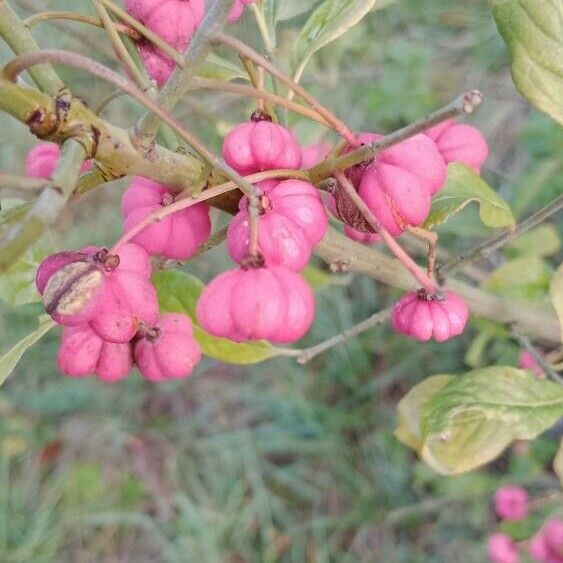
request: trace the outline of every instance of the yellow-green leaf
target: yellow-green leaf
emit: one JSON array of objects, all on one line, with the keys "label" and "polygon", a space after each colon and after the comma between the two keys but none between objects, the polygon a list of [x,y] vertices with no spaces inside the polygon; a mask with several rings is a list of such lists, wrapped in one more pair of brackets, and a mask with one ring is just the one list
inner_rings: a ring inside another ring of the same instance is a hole
[{"label": "yellow-green leaf", "polygon": [[563,263],[557,269],[551,279],[550,286],[550,292],[551,300],[557,314],[562,332],[562,342],[563,340]]},{"label": "yellow-green leaf", "polygon": [[510,255],[526,256],[530,255],[540,257],[550,256],[558,252],[561,247],[561,240],[557,228],[552,224],[544,224],[523,235],[518,237],[505,246],[505,251]]},{"label": "yellow-green leaf", "polygon": [[562,437],[558,451],[554,459],[553,468],[555,473],[558,477],[560,481],[562,488],[563,486],[563,439]]},{"label": "yellow-green leaf", "polygon": [[397,409],[398,410],[399,422],[394,434],[399,441],[418,452],[422,444],[421,426],[420,425],[422,412],[424,408],[433,397],[447,384],[454,378],[450,375],[436,375],[426,379],[422,382],[410,390],[407,394],[399,403]]},{"label": "yellow-green leaf", "polygon": [[453,215],[457,213],[470,203],[475,202],[480,205],[479,217],[486,226],[494,228],[508,227],[514,225],[515,221],[509,206],[484,180],[471,169],[462,163],[450,163],[448,167],[447,179],[444,188],[434,196],[431,211],[424,225],[425,228],[431,228],[444,223]]},{"label": "yellow-green leaf", "polygon": [[563,1],[555,0],[491,0],[493,13],[499,32],[507,45],[510,59],[512,77],[520,93],[539,109],[563,125]]},{"label": "yellow-green leaf", "polygon": [[538,380],[529,372],[505,366],[496,366],[472,371],[452,380],[435,395],[423,409],[422,422],[422,446],[420,452],[424,461],[439,473],[448,475],[462,473],[476,468],[493,460],[514,440],[530,440],[556,423],[563,414],[563,387],[548,380]]},{"label": "yellow-green leaf", "polygon": [[198,71],[198,76],[217,80],[230,81],[236,79],[243,79],[248,80],[248,75],[244,70],[230,61],[219,56],[213,53],[210,53],[203,64]]}]

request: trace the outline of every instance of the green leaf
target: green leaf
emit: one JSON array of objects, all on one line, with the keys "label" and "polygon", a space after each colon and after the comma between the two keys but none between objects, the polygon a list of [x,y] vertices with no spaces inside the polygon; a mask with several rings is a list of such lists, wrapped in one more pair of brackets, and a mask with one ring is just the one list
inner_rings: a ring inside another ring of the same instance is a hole
[{"label": "green leaf", "polygon": [[334,282],[335,276],[333,276],[329,273],[315,266],[308,265],[301,273],[303,277],[311,287],[315,290],[321,289],[330,285]]},{"label": "green leaf", "polygon": [[18,342],[13,347],[0,357],[0,386],[2,385],[14,369],[25,352],[42,338],[55,324],[48,315],[43,315],[38,318],[39,324],[36,330],[31,333]]},{"label": "green leaf", "polygon": [[294,59],[296,63],[295,68],[297,69],[296,76],[300,76],[307,62],[314,53],[331,42],[336,40],[352,27],[359,23],[376,5],[378,0],[324,0],[313,12],[297,37],[294,47]]},{"label": "green leaf", "polygon": [[561,438],[560,445],[558,451],[555,456],[553,463],[553,468],[555,473],[558,477],[562,487],[563,487],[563,438]]},{"label": "green leaf", "polygon": [[466,165],[459,163],[450,163],[448,167],[447,179],[444,188],[434,196],[430,214],[423,226],[429,228],[442,224],[471,202],[477,202],[480,207],[479,217],[486,226],[494,228],[508,227],[514,225],[515,221],[509,206],[484,180]]},{"label": "green leaf", "polygon": [[246,72],[238,66],[228,60],[221,57],[213,53],[210,53],[201,67],[198,72],[198,76],[213,79],[225,81],[230,81],[236,79],[243,79],[248,80],[248,76]]},{"label": "green leaf", "polygon": [[541,257],[551,256],[559,251],[561,247],[561,240],[557,228],[552,224],[544,224],[521,236],[515,239],[505,246],[505,251],[510,255],[527,256],[529,255]]},{"label": "green leaf", "polygon": [[0,298],[8,304],[16,306],[37,302],[41,300],[40,296],[35,286],[35,279],[37,268],[41,261],[52,252],[52,246],[48,240],[43,237],[40,241],[28,248],[21,258],[18,260],[6,271],[0,276]]},{"label": "green leaf", "polygon": [[553,305],[557,314],[562,332],[562,342],[563,340],[563,263],[557,269],[552,277],[550,284],[550,294]]},{"label": "green leaf", "polygon": [[426,379],[422,382],[411,389],[407,394],[399,403],[397,408],[399,417],[399,422],[394,434],[397,439],[407,446],[419,452],[422,445],[422,440],[420,424],[422,411],[433,397],[447,384],[454,378],[450,375],[436,375]]},{"label": "green leaf", "polygon": [[532,301],[536,301],[545,297],[548,292],[553,270],[549,263],[537,256],[525,256],[507,261],[494,271],[483,285],[484,288],[509,298]]},{"label": "green leaf", "polygon": [[188,315],[194,323],[194,334],[205,355],[228,363],[245,365],[258,363],[278,355],[279,350],[266,341],[243,343],[236,343],[224,338],[219,338],[209,334],[198,325],[196,315],[196,305],[201,293],[205,286],[199,279],[192,275],[176,270],[162,270],[154,275],[152,279],[157,291],[160,307],[163,312],[180,312]]},{"label": "green leaf", "polygon": [[530,440],[556,423],[563,414],[563,387],[550,381],[537,379],[527,371],[504,366],[496,366],[472,371],[453,379],[434,396],[423,409],[421,458],[438,473],[450,475],[466,472],[489,462],[495,458],[514,440]]},{"label": "green leaf", "polygon": [[491,0],[493,13],[498,29],[508,47],[512,77],[520,93],[539,109],[563,125],[563,3],[559,0]]}]

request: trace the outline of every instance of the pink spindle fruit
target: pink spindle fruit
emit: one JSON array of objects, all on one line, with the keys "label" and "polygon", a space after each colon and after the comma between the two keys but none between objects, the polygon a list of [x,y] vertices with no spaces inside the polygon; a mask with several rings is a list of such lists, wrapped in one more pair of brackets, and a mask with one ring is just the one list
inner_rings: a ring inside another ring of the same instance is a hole
[{"label": "pink spindle fruit", "polygon": [[523,349],[519,357],[519,367],[533,372],[537,379],[545,379],[546,375],[543,370],[534,357],[531,353],[524,349]]},{"label": "pink spindle fruit", "polygon": [[519,486],[506,486],[496,490],[494,497],[494,508],[497,515],[504,520],[512,520],[516,521],[524,519],[527,515],[529,510],[528,503],[529,498],[526,490]]},{"label": "pink spindle fruit", "polygon": [[[303,269],[309,260],[312,248],[322,239],[328,227],[328,218],[317,190],[310,184],[304,181],[291,179],[283,181],[274,186],[270,184],[265,194],[261,198],[263,210],[259,223],[258,246],[268,266],[281,265],[296,271]],[[240,264],[248,253],[249,223],[247,201],[244,197],[240,203],[240,211],[229,224],[227,241],[229,255]]]},{"label": "pink spindle fruit", "polygon": [[331,149],[330,145],[326,143],[318,143],[302,147],[302,156],[301,169],[308,169],[314,167],[325,159],[329,153]]},{"label": "pink spindle fruit", "polygon": [[392,325],[396,332],[402,333],[416,340],[427,341],[432,338],[440,343],[462,333],[468,318],[468,308],[464,301],[458,296],[451,292],[446,293],[442,300],[430,295],[424,289],[416,292],[410,292],[397,302],[393,308],[391,319]]},{"label": "pink spindle fruit", "polygon": [[[27,176],[37,178],[51,178],[59,161],[61,154],[60,147],[56,143],[44,142],[37,145],[28,152],[25,162]],[[92,167],[92,160],[86,160],[82,167],[82,173],[87,172]]]},{"label": "pink spindle fruit", "polygon": [[[203,19],[205,8],[205,0],[125,0],[125,6],[128,12],[178,51],[184,52],[190,44],[191,38]],[[147,71],[155,80],[159,87],[163,85],[168,79],[175,67],[175,63],[148,40],[143,39],[138,42],[139,53]]]},{"label": "pink spindle fruit", "polygon": [[561,563],[563,560],[563,519],[554,518],[548,521],[545,526],[544,531],[545,542],[547,547],[548,553],[551,555],[552,559],[549,563]]},{"label": "pink spindle fruit", "polygon": [[[211,231],[211,222],[209,216],[209,208],[204,202],[173,213],[163,219],[148,226],[133,238],[133,242],[141,246],[151,255],[157,255],[176,260],[184,260],[194,255],[198,250],[203,242],[207,240]],[[151,213],[174,202],[174,193],[164,185],[141,177],[136,177],[123,196],[121,206],[125,232],[129,231]]]},{"label": "pink spindle fruit", "polygon": [[202,327],[211,334],[238,342],[263,339],[278,343],[288,343],[300,339],[308,330],[314,318],[315,308],[313,291],[299,275],[283,267],[232,269],[217,276],[205,289],[197,305],[197,317]]},{"label": "pink spindle fruit", "polygon": [[492,563],[518,563],[519,559],[517,548],[512,539],[507,535],[503,533],[495,533],[489,537],[488,544],[488,554],[489,558]]},{"label": "pink spindle fruit", "polygon": [[232,23],[236,22],[242,15],[245,6],[252,4],[256,1],[254,0],[234,0],[231,10],[228,17],[228,22]]},{"label": "pink spindle fruit", "polygon": [[381,242],[380,236],[376,233],[364,232],[359,231],[348,225],[345,225],[344,230],[344,234],[349,238],[357,242],[360,242],[364,244],[375,244]]},{"label": "pink spindle fruit", "polygon": [[156,382],[170,379],[187,377],[191,374],[195,366],[201,359],[201,350],[199,345],[193,337],[193,329],[191,321],[186,315],[175,313],[167,313],[162,315],[156,327],[146,330],[143,336],[134,344],[134,353],[135,361],[143,375],[148,379]]},{"label": "pink spindle fruit", "polygon": [[158,317],[158,306],[156,292],[150,282],[151,268],[149,255],[140,246],[133,244],[124,244],[117,255],[110,255],[107,250],[94,247],[88,247],[78,251],[58,253],[45,259],[39,267],[36,277],[37,290],[42,294],[46,310],[56,322],[65,326],[76,326],[88,322],[99,336],[110,342],[128,342],[135,334],[139,320],[151,325],[155,323]]},{"label": "pink spindle fruit", "polygon": [[459,123],[451,119],[425,131],[425,134],[431,138],[436,144],[446,163],[455,162],[462,162],[479,174],[482,166],[488,155],[489,150],[488,145],[484,137],[480,131],[474,127],[466,124]]},{"label": "pink spindle fruit", "polygon": [[74,327],[68,327],[63,329],[57,360],[59,369],[63,374],[74,377],[80,377],[94,374],[106,382],[114,382],[122,379],[128,375],[132,368],[132,353],[130,343],[113,343],[105,341],[87,324]]},{"label": "pink spindle fruit", "polygon": [[301,149],[292,133],[282,126],[257,117],[254,121],[240,124],[230,131],[224,140],[223,147],[223,156],[226,162],[239,173],[245,175],[272,169],[298,169],[301,164]]}]

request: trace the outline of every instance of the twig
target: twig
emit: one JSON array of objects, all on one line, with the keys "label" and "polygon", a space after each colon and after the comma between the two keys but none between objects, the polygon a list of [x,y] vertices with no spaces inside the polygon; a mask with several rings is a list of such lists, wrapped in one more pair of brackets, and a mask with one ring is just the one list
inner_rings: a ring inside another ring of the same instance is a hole
[{"label": "twig", "polygon": [[9,188],[15,188],[21,190],[37,191],[53,185],[53,181],[49,179],[28,177],[15,175],[12,174],[0,173],[0,189]]},{"label": "twig", "polygon": [[524,348],[531,354],[544,373],[556,382],[563,385],[563,377],[558,374],[550,365],[532,343],[530,339],[523,334],[516,328],[512,327],[510,331],[511,334],[520,344]]},{"label": "twig", "polygon": [[231,48],[241,55],[247,57],[263,68],[275,77],[292,89],[320,115],[324,118],[329,125],[344,138],[346,139],[351,146],[359,146],[355,136],[346,125],[343,121],[338,118],[326,108],[314,97],[300,85],[294,82],[276,67],[241,41],[225,33],[217,33],[214,37],[217,41]]},{"label": "twig", "polygon": [[437,252],[438,235],[436,232],[420,227],[414,227],[409,225],[406,230],[416,237],[426,242],[428,248],[427,255],[427,272],[430,277],[434,276],[435,272]]},{"label": "twig", "polygon": [[467,264],[475,260],[487,258],[491,253],[498,249],[537,226],[553,215],[559,212],[563,207],[563,195],[560,195],[544,207],[534,213],[524,220],[519,223],[512,229],[493,237],[477,246],[472,250],[459,256],[443,265],[438,267],[438,273],[442,276],[446,274],[455,272]]},{"label": "twig", "polygon": [[377,141],[333,159],[327,159],[311,169],[311,176],[314,182],[327,177],[333,169],[343,170],[370,159],[384,150],[405,140],[435,125],[455,116],[472,113],[481,102],[483,98],[482,94],[477,90],[473,90],[464,94],[442,108],[384,137]]},{"label": "twig", "polygon": [[381,237],[383,241],[398,259],[420,284],[431,293],[434,293],[437,289],[436,285],[430,277],[422,271],[420,267],[414,261],[402,248],[395,239],[381,224],[367,205],[359,195],[350,181],[342,171],[334,171],[333,175],[339,182],[349,197],[360,211],[370,225]]},{"label": "twig", "polygon": [[386,322],[390,317],[391,309],[386,309],[376,313],[352,327],[312,347],[301,350],[297,350],[295,354],[291,350],[291,355],[295,355],[296,359],[299,364],[306,364],[314,358],[328,350],[372,328],[380,325]]}]

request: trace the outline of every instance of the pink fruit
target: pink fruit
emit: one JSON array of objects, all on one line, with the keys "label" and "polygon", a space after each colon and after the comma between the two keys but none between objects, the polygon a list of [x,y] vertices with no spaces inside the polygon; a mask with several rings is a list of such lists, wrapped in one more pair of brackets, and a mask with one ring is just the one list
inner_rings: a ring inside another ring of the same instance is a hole
[{"label": "pink fruit", "polygon": [[[262,197],[263,212],[259,222],[258,247],[268,266],[284,266],[295,271],[300,271],[308,263],[312,249],[324,236],[328,227],[328,218],[317,190],[310,184],[304,181],[291,179],[280,182],[273,186],[269,185],[266,192]],[[241,263],[248,253],[248,220],[247,199],[243,198],[240,204],[240,210],[229,225],[227,242],[229,255],[237,262]]]},{"label": "pink fruit", "polygon": [[393,236],[398,236],[409,226],[419,226],[425,221],[429,214],[431,203],[431,195],[421,184],[417,176],[406,170],[389,164],[380,163],[371,166],[363,173],[360,185],[359,194],[384,228],[388,230]]},{"label": "pink fruit", "polygon": [[487,142],[480,131],[474,127],[466,124],[459,123],[451,119],[425,131],[425,134],[434,140],[446,163],[455,162],[462,162],[479,174],[482,166],[488,155],[489,150]]},{"label": "pink fruit", "polygon": [[[203,242],[208,239],[211,231],[211,222],[209,216],[209,208],[204,202],[174,213],[163,219],[148,226],[133,238],[133,242],[141,246],[151,255],[157,255],[176,260],[184,260],[194,255],[198,250]],[[173,192],[163,185],[141,177],[136,177],[123,196],[121,205],[125,231],[128,231],[144,219],[151,213],[173,202],[174,198]]]},{"label": "pink fruit", "polygon": [[495,533],[489,537],[488,544],[488,554],[489,558],[492,563],[518,563],[519,558],[516,546],[512,539],[508,535],[501,533]]},{"label": "pink fruit", "polygon": [[533,372],[537,379],[545,379],[546,375],[541,367],[538,363],[534,356],[524,348],[521,352],[519,359],[519,367]]},{"label": "pink fruit", "polygon": [[150,282],[151,268],[149,255],[139,246],[134,244],[125,244],[119,251],[118,256],[109,254],[108,251],[95,247],[89,247],[73,252],[56,254],[45,259],[39,267],[36,278],[37,289],[42,295],[46,310],[56,322],[65,326],[75,326],[88,322],[99,336],[110,342],[122,343],[131,340],[137,329],[137,322],[142,321],[151,325],[155,323],[158,317],[158,306],[156,292]]},{"label": "pink fruit", "polygon": [[548,555],[548,549],[545,542],[545,538],[542,529],[529,541],[527,548],[530,555],[534,561],[543,562],[547,561]]},{"label": "pink fruit", "polygon": [[528,503],[529,498],[526,490],[519,486],[506,486],[497,490],[494,496],[494,508],[497,515],[504,520],[512,520],[516,521],[524,519],[527,515],[529,510]]},{"label": "pink fruit", "polygon": [[[25,163],[27,176],[37,178],[51,178],[55,170],[61,155],[60,147],[56,143],[44,142],[37,145],[28,152]],[[91,169],[92,164],[92,160],[86,160],[82,167],[82,173],[86,172]]]},{"label": "pink fruit", "polygon": [[244,10],[245,5],[253,4],[256,0],[234,0],[231,10],[228,17],[228,22],[232,23],[236,22],[241,16]]},{"label": "pink fruit", "polygon": [[299,275],[283,267],[256,268],[229,270],[219,275],[205,288],[197,305],[197,317],[202,327],[211,334],[238,342],[263,339],[278,343],[288,343],[300,339],[308,330],[314,318],[315,304],[312,290]]},{"label": "pink fruit", "polygon": [[[417,188],[423,188],[431,195],[437,192],[443,187],[446,177],[446,164],[435,143],[424,134],[418,134],[380,153],[367,169],[372,169],[384,164],[408,172],[410,176],[416,178]],[[382,138],[382,134],[362,133],[357,136],[358,141],[363,144],[367,144],[377,141]],[[351,180],[358,186],[363,175],[362,166],[351,169]]]},{"label": "pink fruit", "polygon": [[191,321],[186,315],[175,313],[166,313],[161,316],[157,326],[146,331],[144,335],[134,344],[134,353],[135,361],[143,375],[151,381],[163,381],[169,379],[186,377],[191,374],[195,366],[201,359],[201,350],[199,345],[193,337],[193,330]]},{"label": "pink fruit", "polygon": [[301,149],[291,132],[282,126],[266,120],[259,120],[240,124],[230,131],[223,142],[223,156],[226,162],[239,173],[245,175],[266,170],[277,169],[298,169],[301,164]]},{"label": "pink fruit", "polygon": [[325,159],[329,153],[331,149],[330,145],[326,143],[318,143],[302,147],[302,156],[301,169],[308,169],[314,167]]},{"label": "pink fruit", "polygon": [[345,225],[344,230],[344,234],[349,238],[357,242],[360,242],[366,244],[375,244],[381,242],[381,239],[379,235],[375,233],[363,232],[359,231],[348,225]]},{"label": "pink fruit", "polygon": [[402,333],[416,340],[427,341],[433,338],[440,343],[462,333],[468,318],[468,308],[464,301],[458,296],[451,292],[446,293],[442,300],[430,295],[424,289],[407,294],[394,305],[391,317],[392,326],[396,332]]},{"label": "pink fruit", "polygon": [[88,324],[74,327],[68,327],[63,330],[57,359],[59,370],[67,376],[78,377],[94,374],[106,382],[115,382],[127,376],[132,368],[132,352],[130,343],[113,343],[104,341]]},{"label": "pink fruit", "polygon": [[[183,53],[189,45],[192,37],[202,20],[205,12],[205,0],[126,0],[125,7],[129,13],[177,50]],[[175,67],[173,60],[163,53],[148,40],[144,39],[138,42],[139,53],[147,71],[155,80],[160,87],[167,81]]]},{"label": "pink fruit", "polygon": [[545,542],[547,547],[548,552],[553,558],[553,562],[555,562],[558,556],[557,562],[563,560],[563,520],[554,518],[548,521],[545,526],[544,531]]}]

